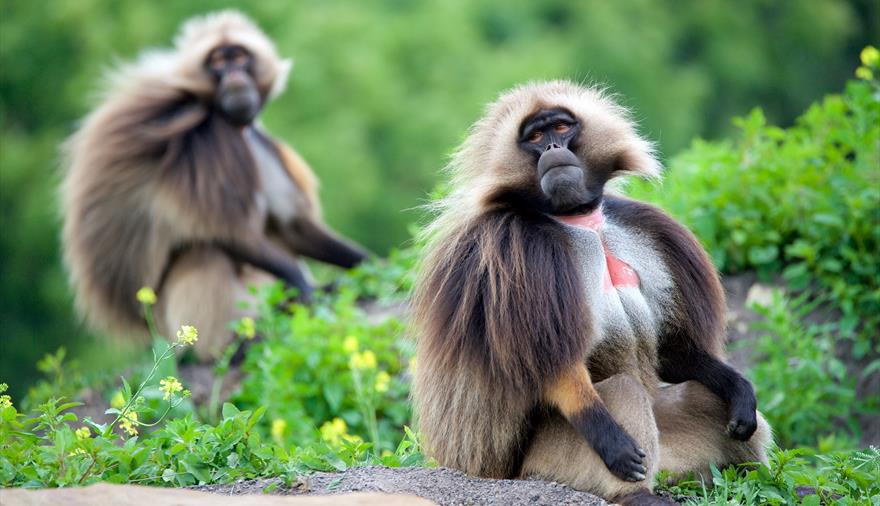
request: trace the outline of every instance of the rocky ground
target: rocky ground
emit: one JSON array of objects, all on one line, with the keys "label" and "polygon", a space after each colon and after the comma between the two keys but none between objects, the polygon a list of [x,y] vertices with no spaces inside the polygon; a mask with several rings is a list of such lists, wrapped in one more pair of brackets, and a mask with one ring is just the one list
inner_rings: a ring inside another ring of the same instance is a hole
[{"label": "rocky ground", "polygon": [[477,505],[494,506],[511,506],[525,504],[537,506],[596,506],[608,504],[600,498],[584,492],[580,492],[558,483],[534,479],[522,480],[497,480],[474,478],[457,471],[445,468],[389,468],[374,466],[349,469],[341,473],[318,473],[302,477],[288,489],[278,480],[252,480],[223,485],[211,485],[191,487],[195,490],[224,494],[256,494],[263,493],[287,495],[310,495],[343,494],[355,492],[380,492],[392,494],[408,494],[428,499],[442,506]]}]

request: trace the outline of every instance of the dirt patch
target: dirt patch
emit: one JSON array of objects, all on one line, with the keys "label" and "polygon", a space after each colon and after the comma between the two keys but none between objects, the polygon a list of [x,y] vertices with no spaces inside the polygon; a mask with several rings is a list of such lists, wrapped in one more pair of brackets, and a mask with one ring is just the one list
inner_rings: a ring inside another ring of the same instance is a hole
[{"label": "dirt patch", "polygon": [[381,492],[391,494],[410,494],[431,500],[442,506],[480,505],[491,506],[507,506],[525,504],[540,506],[597,506],[609,504],[600,498],[588,493],[577,491],[563,484],[536,479],[518,480],[496,480],[475,478],[447,468],[389,468],[378,466],[352,468],[341,473],[317,473],[302,477],[290,488],[285,487],[279,479],[251,480],[223,485],[210,485],[191,487],[196,490],[233,495],[264,493],[286,495],[313,494],[317,495],[340,494],[355,492]]}]

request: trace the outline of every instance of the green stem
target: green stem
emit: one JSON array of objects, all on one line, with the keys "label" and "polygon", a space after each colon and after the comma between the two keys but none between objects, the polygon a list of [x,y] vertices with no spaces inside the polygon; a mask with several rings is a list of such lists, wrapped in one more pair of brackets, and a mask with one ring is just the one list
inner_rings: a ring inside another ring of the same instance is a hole
[{"label": "green stem", "polygon": [[[169,357],[177,346],[177,343],[172,343],[166,349],[158,358],[154,357],[153,365],[147,376],[139,385],[135,393],[133,393],[113,422],[109,424],[103,436],[108,437],[113,428],[130,410],[133,404],[157,370],[160,363]],[[160,337],[156,329],[151,309],[149,305],[144,304],[144,313],[148,326],[149,331],[154,339]],[[141,422],[135,422],[140,426],[150,426]]]},{"label": "green stem", "polygon": [[208,416],[215,421],[219,421],[219,402],[220,392],[222,388],[223,381],[229,369],[229,364],[232,358],[238,350],[242,343],[241,339],[237,339],[227,347],[222,358],[215,367],[215,372],[208,404]]},{"label": "green stem", "polygon": [[89,475],[97,460],[97,458],[95,454],[92,455],[92,460],[91,462],[80,478],[77,482],[78,484],[82,484],[86,477]]},{"label": "green stem", "polygon": [[375,455],[379,456],[379,436],[375,410],[372,400],[372,395],[369,399],[365,394],[361,378],[361,370],[353,369],[353,376],[357,400],[358,405],[366,423],[370,438],[373,444],[371,449]]}]

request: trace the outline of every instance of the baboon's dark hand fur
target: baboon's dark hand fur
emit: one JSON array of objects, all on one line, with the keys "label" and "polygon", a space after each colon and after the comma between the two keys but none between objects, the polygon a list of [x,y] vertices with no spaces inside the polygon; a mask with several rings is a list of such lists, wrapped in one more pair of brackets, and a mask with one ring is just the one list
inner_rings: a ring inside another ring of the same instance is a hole
[{"label": "baboon's dark hand fur", "polygon": [[603,461],[608,469],[616,476],[627,481],[640,481],[646,478],[647,468],[643,463],[646,454],[631,437],[611,416],[603,404],[599,403],[586,408],[572,420],[574,426],[581,433]]},{"label": "baboon's dark hand fur", "polygon": [[729,436],[737,440],[744,441],[749,440],[757,428],[756,398],[751,384],[743,378],[736,392],[730,400],[728,406],[729,422],[727,428]]},{"label": "baboon's dark hand fur", "polygon": [[[757,428],[757,403],[753,388],[750,382],[730,366],[719,359],[703,351],[682,347],[667,346],[661,348],[661,360],[658,372],[661,380],[673,383],[679,383],[690,380],[694,380],[700,382],[727,404],[728,418],[727,431],[730,437],[743,442],[751,438]],[[672,356],[684,357],[675,361],[671,360]]]}]

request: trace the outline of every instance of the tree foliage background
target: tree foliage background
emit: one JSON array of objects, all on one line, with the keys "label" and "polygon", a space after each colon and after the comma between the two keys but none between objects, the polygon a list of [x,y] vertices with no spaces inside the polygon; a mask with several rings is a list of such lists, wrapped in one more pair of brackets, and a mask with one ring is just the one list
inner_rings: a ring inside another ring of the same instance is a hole
[{"label": "tree foliage background", "polygon": [[645,134],[659,143],[662,153],[672,155],[696,137],[717,138],[731,130],[729,118],[761,105],[772,123],[784,125],[823,94],[841,89],[857,64],[858,49],[880,39],[877,0],[816,0],[801,2],[694,0],[545,2],[445,0],[410,2],[403,0],[288,2],[81,0],[35,2],[4,0],[0,3],[0,352],[0,378],[17,378],[13,386],[24,387],[35,374],[33,365],[42,354],[63,344],[75,351],[91,340],[74,315],[59,252],[58,146],[93,105],[103,72],[117,61],[134,58],[143,48],[168,45],[181,22],[190,16],[225,7],[237,7],[255,19],[276,42],[280,52],[296,61],[287,92],[267,108],[262,120],[271,131],[297,148],[321,176],[325,214],[332,225],[381,254],[407,238],[407,225],[419,219],[414,208],[423,202],[447,157],[486,103],[510,85],[533,79],[562,78],[606,84],[637,112]]}]

